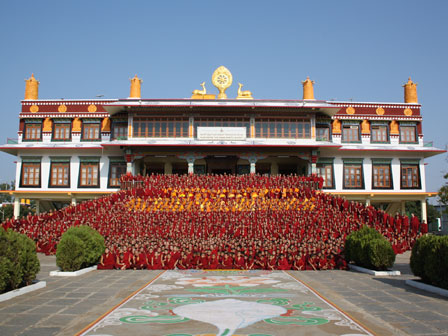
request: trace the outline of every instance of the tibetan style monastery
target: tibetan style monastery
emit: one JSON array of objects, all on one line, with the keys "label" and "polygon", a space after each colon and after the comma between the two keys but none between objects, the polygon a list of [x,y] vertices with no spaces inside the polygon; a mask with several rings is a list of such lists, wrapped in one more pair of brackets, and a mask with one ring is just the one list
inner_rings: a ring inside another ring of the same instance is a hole
[{"label": "tibetan style monastery", "polygon": [[349,199],[381,206],[389,212],[403,211],[405,201],[417,200],[422,202],[422,218],[426,219],[426,198],[432,195],[426,191],[424,159],[444,151],[423,142],[421,106],[418,102],[416,84],[409,80],[404,86],[404,103],[351,102],[318,100],[314,99],[313,82],[307,78],[303,83],[303,100],[253,100],[251,91],[243,91],[240,84],[237,98],[228,98],[225,91],[232,83],[232,74],[224,67],[220,67],[213,73],[212,82],[219,92],[218,97],[207,92],[203,82],[201,90],[195,90],[189,99],[147,99],[141,97],[141,80],[135,76],[131,81],[130,97],[126,99],[38,99],[38,82],[33,75],[26,82],[25,98],[20,105],[18,140],[0,147],[1,151],[17,156],[15,202],[15,216],[19,215],[19,198],[35,199],[38,209],[46,211],[64,204],[92,198],[116,191],[120,188],[120,175],[129,172],[136,174],[202,174],[209,173],[246,174],[250,173],[271,174],[318,174],[324,178],[324,191],[344,196]]}]

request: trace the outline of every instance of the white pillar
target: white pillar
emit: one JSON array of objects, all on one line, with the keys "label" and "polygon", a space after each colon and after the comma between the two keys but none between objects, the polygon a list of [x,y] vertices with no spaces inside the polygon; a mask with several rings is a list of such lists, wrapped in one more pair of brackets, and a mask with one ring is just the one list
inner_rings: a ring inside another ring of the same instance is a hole
[{"label": "white pillar", "polygon": [[188,174],[193,174],[194,172],[194,162],[188,162]]},{"label": "white pillar", "polygon": [[170,174],[172,174],[172,163],[168,161],[164,163],[164,173],[165,175]]},{"label": "white pillar", "polygon": [[423,221],[425,221],[425,223],[429,223],[427,221],[427,207],[426,198],[424,198],[421,202],[421,212],[422,210],[421,216]]},{"label": "white pillar", "polygon": [[38,214],[36,215],[40,214],[40,200],[35,200],[35,214]]},{"label": "white pillar", "polygon": [[406,214],[406,201],[401,201],[401,214],[404,215]]},{"label": "white pillar", "polygon": [[311,163],[311,170],[312,174],[317,174],[317,164],[315,163]]},{"label": "white pillar", "polygon": [[16,196],[14,200],[14,218],[17,219],[20,215],[20,199]]},{"label": "white pillar", "polygon": [[126,173],[131,173],[132,175],[133,170],[133,166],[132,162],[127,162],[126,169]]},{"label": "white pillar", "polygon": [[369,198],[367,198],[365,204],[366,206],[370,206],[371,204],[371,199]]},{"label": "white pillar", "polygon": [[76,198],[74,197],[72,197],[71,200],[71,204],[72,206],[76,206],[77,202]]}]

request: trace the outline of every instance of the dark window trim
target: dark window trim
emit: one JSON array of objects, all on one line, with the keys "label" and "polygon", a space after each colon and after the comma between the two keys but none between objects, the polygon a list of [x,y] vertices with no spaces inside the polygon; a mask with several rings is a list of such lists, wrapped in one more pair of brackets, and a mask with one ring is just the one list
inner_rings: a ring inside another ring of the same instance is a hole
[{"label": "dark window trim", "polygon": [[[24,128],[22,134],[22,142],[41,142],[43,137],[43,123],[41,122],[32,122],[30,123],[25,123]],[[27,125],[35,125],[38,124],[40,125],[40,137],[37,139],[27,139],[25,138],[26,134]]]},{"label": "dark window trim", "polygon": [[[50,168],[48,186],[50,188],[70,188],[71,184],[71,165],[69,161],[68,162],[64,162],[52,161],[50,164]],[[68,185],[52,185],[52,174],[53,164],[67,164],[68,166]]]},{"label": "dark window trim", "polygon": [[107,187],[107,188],[112,189],[120,188],[120,184],[117,186],[112,186],[110,182],[111,182],[112,165],[114,165],[118,164],[123,165],[125,169],[124,173],[126,174],[126,163],[123,159],[123,161],[109,161],[109,166],[108,177],[107,182],[108,180]]},{"label": "dark window trim", "polygon": [[[400,189],[403,190],[418,190],[422,189],[421,177],[420,164],[416,163],[405,163],[401,162],[400,165]],[[402,185],[403,179],[403,166],[413,166],[417,167],[418,181],[418,187],[403,187],[403,183]]]},{"label": "dark window trim", "polygon": [[334,166],[334,162],[324,162],[326,161],[319,162],[318,160],[317,165],[317,167],[318,169],[319,165],[330,165],[331,167],[332,183],[331,187],[326,187],[324,184],[322,188],[323,189],[328,189],[326,190],[336,189]]},{"label": "dark window trim", "polygon": [[[358,123],[342,123],[341,128],[341,142],[344,143],[362,143],[361,132],[361,124],[360,122]],[[350,127],[353,126],[357,126],[358,128],[358,139],[360,140],[352,141],[348,141],[344,139],[344,128],[346,127]]]},{"label": "dark window trim", "polygon": [[[390,144],[390,128],[388,124],[376,124],[372,123],[370,129],[370,142],[373,143],[386,144]],[[385,126],[386,128],[386,132],[387,140],[385,141],[376,141],[372,140],[372,127],[374,127],[375,126]]]},{"label": "dark window trim", "polygon": [[[101,184],[100,177],[100,162],[86,161],[80,161],[79,167],[78,182],[78,188],[100,188],[100,182]],[[83,164],[96,165],[97,165],[98,168],[97,173],[97,184],[95,185],[87,185],[85,186],[81,184],[82,176],[81,171],[82,173],[82,168]]]},{"label": "dark window trim", "polygon": [[[42,166],[41,162],[32,162],[22,161],[21,165],[20,180],[19,186],[21,187],[28,188],[41,188],[42,180]],[[24,165],[26,165],[27,164],[34,164],[39,165],[39,181],[38,185],[27,185],[23,184]]]},{"label": "dark window trim", "polygon": [[[82,123],[81,136],[81,141],[84,142],[101,142],[102,140],[101,123],[91,122],[92,123],[87,123],[83,121]],[[84,136],[84,130],[86,125],[94,125],[98,126],[99,131],[98,134],[99,138],[97,139],[85,139]]]},{"label": "dark window trim", "polygon": [[[68,142],[72,141],[72,124],[71,122],[63,123],[54,123],[53,121],[52,132],[52,137],[51,141],[54,142]],[[56,139],[54,138],[55,134],[55,131],[56,125],[69,125],[69,138],[67,139]]]},{"label": "dark window trim", "polygon": [[[365,188],[364,167],[363,163],[357,163],[347,162],[343,162],[343,189],[354,190],[366,189]],[[345,182],[345,167],[347,166],[360,166],[361,168],[361,186],[359,187],[346,187]]]},{"label": "dark window trim", "polygon": [[[399,143],[402,144],[418,144],[418,142],[417,125],[414,125],[402,124],[400,122],[399,127]],[[413,127],[414,129],[414,136],[415,140],[413,141],[403,141],[402,139],[402,135],[401,128],[403,127]]]},{"label": "dark window trim", "polygon": [[[388,163],[386,163],[372,162],[372,172],[371,177],[372,175],[372,182],[371,180],[372,185],[372,189],[381,190],[387,190],[394,189],[393,184],[393,177],[392,166],[390,162]],[[374,185],[374,167],[377,166],[388,166],[389,168],[389,176],[390,186],[388,187],[379,187]]]}]

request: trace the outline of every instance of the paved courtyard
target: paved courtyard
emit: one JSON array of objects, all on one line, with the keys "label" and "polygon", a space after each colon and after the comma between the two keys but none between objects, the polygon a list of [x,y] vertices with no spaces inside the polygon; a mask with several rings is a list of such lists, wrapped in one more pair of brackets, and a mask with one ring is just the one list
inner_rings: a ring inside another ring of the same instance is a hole
[{"label": "paved courtyard", "polygon": [[41,271],[37,279],[47,281],[46,288],[0,303],[0,335],[153,335],[227,335],[362,335],[448,335],[448,299],[404,285],[404,280],[414,278],[409,269],[409,253],[398,257],[394,269],[399,269],[403,274],[398,277],[376,277],[360,273],[343,271],[297,272],[224,272],[96,271],[74,278],[49,277],[49,272],[56,269],[54,257],[40,256]]}]

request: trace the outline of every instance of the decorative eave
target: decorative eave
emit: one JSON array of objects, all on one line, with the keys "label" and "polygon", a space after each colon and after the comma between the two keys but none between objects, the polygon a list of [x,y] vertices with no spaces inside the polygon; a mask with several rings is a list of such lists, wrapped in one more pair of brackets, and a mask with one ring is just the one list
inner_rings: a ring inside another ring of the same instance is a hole
[{"label": "decorative eave", "polygon": [[126,112],[131,111],[136,108],[154,109],[158,109],[170,107],[187,108],[193,109],[196,108],[213,108],[218,109],[227,108],[225,109],[233,108],[246,109],[254,114],[257,110],[271,108],[282,109],[286,111],[297,110],[300,112],[320,112],[326,115],[331,116],[335,115],[340,109],[340,107],[334,106],[323,101],[286,100],[234,100],[230,99],[220,100],[204,100],[182,99],[120,99],[118,101],[103,105],[102,107],[112,115],[122,112]]},{"label": "decorative eave", "polygon": [[87,150],[85,149],[102,150],[102,147],[100,143],[96,144],[89,143],[77,144],[69,143],[71,144],[51,143],[32,143],[34,144],[26,143],[22,143],[20,144],[13,144],[0,146],[0,151],[13,155],[18,156],[19,151],[28,150],[55,150],[59,151],[72,150]]},{"label": "decorative eave", "polygon": [[362,145],[344,145],[338,149],[339,151],[356,152],[362,153],[367,151],[370,152],[394,152],[418,154],[425,158],[429,157],[434,156],[441,153],[445,153],[447,151],[434,147],[417,146],[401,145],[368,145],[370,146]]},{"label": "decorative eave", "polygon": [[413,116],[409,117],[407,116],[385,115],[381,116],[369,114],[365,114],[347,115],[346,114],[342,115],[337,114],[337,115],[332,116],[332,119],[347,120],[362,120],[366,119],[371,120],[384,120],[388,121],[393,120],[417,121],[422,121],[422,117],[420,116]]}]

